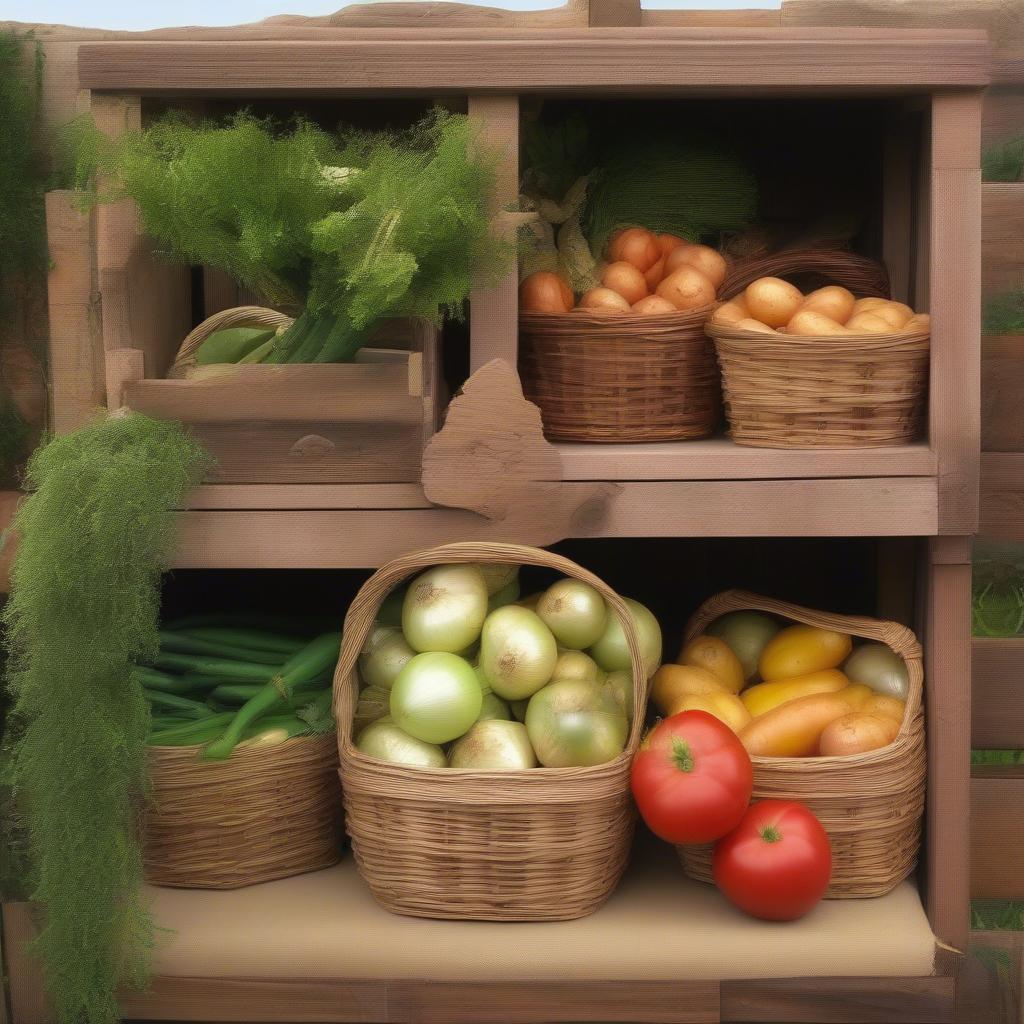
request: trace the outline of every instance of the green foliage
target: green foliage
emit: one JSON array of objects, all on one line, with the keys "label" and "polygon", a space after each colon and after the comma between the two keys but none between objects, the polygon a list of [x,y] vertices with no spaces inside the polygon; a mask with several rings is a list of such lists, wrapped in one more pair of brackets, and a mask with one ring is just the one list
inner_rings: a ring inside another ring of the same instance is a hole
[{"label": "green foliage", "polygon": [[45,270],[47,259],[43,189],[44,169],[37,138],[36,125],[42,73],[42,50],[31,38],[8,31],[0,31],[0,293],[8,287],[11,274]]},{"label": "green foliage", "polygon": [[1024,180],[1024,135],[985,147],[982,154],[982,173],[984,181],[995,182],[1016,182]]},{"label": "green foliage", "polygon": [[130,133],[115,143],[105,143],[93,129],[75,126],[71,175],[81,184],[93,169],[115,175],[119,184],[105,195],[91,195],[94,202],[128,195],[138,202],[145,230],[159,242],[167,259],[220,268],[273,303],[308,308],[315,318],[330,317],[330,343],[301,349],[310,360],[351,357],[374,323],[384,317],[457,315],[469,293],[472,273],[496,266],[504,247],[490,236],[488,202],[494,184],[494,162],[475,147],[467,117],[437,110],[409,131],[331,135],[300,119],[286,128],[242,112],[223,124],[192,124],[180,116],[165,117],[141,133]]},{"label": "green foliage", "polygon": [[1024,288],[995,296],[986,302],[983,310],[982,327],[983,333],[995,335],[1024,333]]},{"label": "green foliage", "polygon": [[560,201],[576,180],[590,172],[594,163],[593,148],[586,118],[576,112],[552,123],[539,117],[523,119],[523,190],[527,193]]},{"label": "green foliage", "polygon": [[173,508],[201,475],[206,458],[180,425],[135,415],[101,419],[75,433],[56,438],[35,452],[26,475],[31,494],[15,520],[21,539],[12,571],[12,592],[2,614],[10,657],[9,680],[19,736],[9,771],[27,833],[34,886],[32,896],[46,911],[38,944],[50,997],[61,1024],[113,1024],[118,1018],[115,995],[118,983],[138,984],[145,980],[153,924],[139,897],[142,866],[136,822],[145,791],[145,740],[149,725],[148,703],[131,674],[133,661],[151,658],[157,651],[160,570],[167,564],[173,539]]},{"label": "green foliage", "polygon": [[1024,751],[1012,750],[972,750],[971,762],[974,765],[985,765],[1012,766],[1024,763]]},{"label": "green foliage", "polygon": [[[1024,902],[1013,900],[1004,900],[984,899],[971,902],[971,927],[975,930],[1006,930],[1019,931],[1024,930]],[[1003,966],[1003,957],[1007,956],[1006,951],[978,951],[987,953],[986,962],[995,967]],[[990,954],[997,954],[993,958]]]},{"label": "green foliage", "polygon": [[23,418],[4,384],[0,380],[0,486],[12,485],[17,481],[11,480],[14,468],[22,457],[30,432],[30,428]]}]

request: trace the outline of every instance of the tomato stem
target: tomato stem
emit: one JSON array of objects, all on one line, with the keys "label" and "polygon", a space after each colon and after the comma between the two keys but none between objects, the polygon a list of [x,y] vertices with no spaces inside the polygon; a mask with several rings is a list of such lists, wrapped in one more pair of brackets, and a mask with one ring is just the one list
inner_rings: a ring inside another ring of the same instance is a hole
[{"label": "tomato stem", "polygon": [[774,843],[782,840],[782,834],[776,826],[772,825],[766,825],[761,828],[760,833],[762,839],[767,843]]},{"label": "tomato stem", "polygon": [[672,758],[676,767],[680,770],[687,773],[692,772],[695,766],[694,757],[688,744],[684,741],[678,738],[673,738],[672,745]]}]

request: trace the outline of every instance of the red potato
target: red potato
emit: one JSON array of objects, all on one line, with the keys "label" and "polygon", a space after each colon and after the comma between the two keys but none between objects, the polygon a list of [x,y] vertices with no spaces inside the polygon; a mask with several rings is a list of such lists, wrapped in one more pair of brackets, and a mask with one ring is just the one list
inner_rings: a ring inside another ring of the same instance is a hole
[{"label": "red potato", "polygon": [[642,272],[646,272],[658,261],[662,254],[661,249],[654,235],[648,230],[638,227],[621,229],[611,237],[606,249],[606,257],[610,262],[625,261],[630,263]]},{"label": "red potato", "polygon": [[619,261],[608,264],[604,269],[601,276],[602,285],[618,293],[631,305],[636,303],[649,294],[645,275],[632,264],[625,261]]},{"label": "red potato", "polygon": [[715,250],[708,246],[697,244],[684,244],[673,250],[666,258],[665,273],[670,274],[684,266],[691,266],[701,271],[712,283],[716,290],[720,287],[725,278],[727,270],[726,260]]},{"label": "red potato", "polygon": [[599,287],[590,290],[582,296],[577,308],[591,312],[614,314],[627,313],[631,312],[631,305],[625,298],[618,293],[608,288]]},{"label": "red potato", "polygon": [[641,315],[660,315],[677,312],[676,308],[672,303],[658,295],[648,295],[634,304],[632,308],[634,313]]},{"label": "red potato", "polygon": [[700,271],[693,267],[687,265],[668,275],[658,286],[656,294],[672,303],[679,310],[695,309],[712,304],[715,299],[715,288],[711,281]]},{"label": "red potato", "polygon": [[648,270],[643,274],[649,291],[653,292],[664,277],[665,275],[665,257],[663,256]]},{"label": "red potato", "polygon": [[552,272],[538,271],[526,277],[520,284],[519,295],[520,309],[524,311],[554,313],[567,312],[572,309],[574,301],[572,290],[560,276]]},{"label": "red potato", "polygon": [[680,246],[692,244],[687,240],[669,233],[661,233],[656,236],[660,248],[663,255],[667,257],[671,252]]}]

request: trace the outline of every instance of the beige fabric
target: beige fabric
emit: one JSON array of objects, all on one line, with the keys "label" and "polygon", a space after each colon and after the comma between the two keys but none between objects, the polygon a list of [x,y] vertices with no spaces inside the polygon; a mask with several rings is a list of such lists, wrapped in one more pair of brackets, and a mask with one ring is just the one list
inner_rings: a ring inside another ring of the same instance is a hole
[{"label": "beige fabric", "polygon": [[924,976],[932,972],[934,941],[915,886],[906,882],[884,898],[824,902],[802,921],[783,925],[755,922],[730,906],[714,888],[686,879],[670,847],[660,846],[637,859],[609,903],[589,918],[569,922],[528,924],[431,921],[395,916],[377,906],[358,876],[350,854],[335,868],[282,881],[226,892],[149,888],[159,925],[175,932],[161,939],[154,967],[158,975],[193,977],[242,977],[326,979],[545,980],[563,979],[664,980],[812,976]]}]

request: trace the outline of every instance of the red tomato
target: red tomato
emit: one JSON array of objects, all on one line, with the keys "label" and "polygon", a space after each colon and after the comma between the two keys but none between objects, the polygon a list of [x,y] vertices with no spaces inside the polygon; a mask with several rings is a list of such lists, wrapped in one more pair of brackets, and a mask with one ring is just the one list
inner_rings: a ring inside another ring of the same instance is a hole
[{"label": "red tomato", "polygon": [[666,841],[679,844],[712,842],[737,826],[749,803],[753,781],[752,765],[748,754],[736,735],[722,722],[704,711],[692,710],[676,714],[656,725],[646,737],[634,759],[631,777],[633,795],[643,819],[655,834]]},{"label": "red tomato", "polygon": [[737,827],[717,843],[713,855],[713,873],[716,884],[731,902],[753,916],[772,921],[795,920],[808,912],[821,900],[829,883],[832,862],[830,842],[824,829],[813,813],[802,804],[778,800],[765,800],[751,806]]}]

